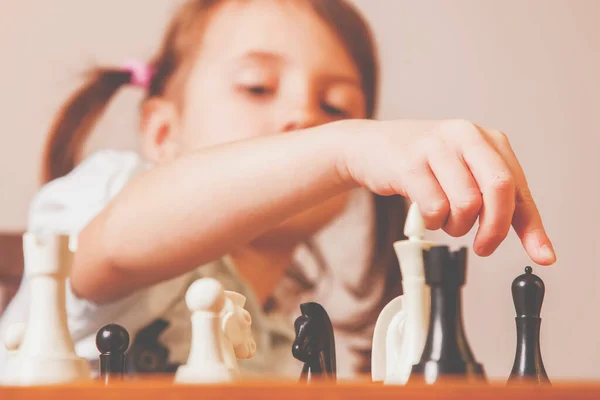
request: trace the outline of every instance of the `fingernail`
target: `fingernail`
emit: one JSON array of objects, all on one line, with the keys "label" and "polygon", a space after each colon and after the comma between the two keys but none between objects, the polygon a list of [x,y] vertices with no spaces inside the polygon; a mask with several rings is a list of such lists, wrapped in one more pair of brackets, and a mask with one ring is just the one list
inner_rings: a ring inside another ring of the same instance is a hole
[{"label": "fingernail", "polygon": [[540,257],[549,262],[552,263],[556,260],[556,256],[553,250],[547,245],[542,245],[540,248],[539,253]]}]

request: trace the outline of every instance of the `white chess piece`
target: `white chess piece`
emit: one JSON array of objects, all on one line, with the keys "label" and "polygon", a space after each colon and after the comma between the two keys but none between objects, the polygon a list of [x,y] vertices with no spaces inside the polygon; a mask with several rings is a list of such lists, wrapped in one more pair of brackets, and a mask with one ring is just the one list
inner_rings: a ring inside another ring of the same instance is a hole
[{"label": "white chess piece", "polygon": [[7,352],[6,359],[6,363],[7,367],[2,375],[0,373],[0,383],[9,385],[16,384],[18,381],[16,373],[18,370],[16,367],[16,362],[14,359],[19,347],[22,342],[25,332],[26,326],[25,322],[17,322],[19,323],[14,323],[8,326],[4,333],[3,339],[3,343]]},{"label": "white chess piece", "polygon": [[375,382],[383,382],[393,375],[394,371],[393,366],[399,365],[400,352],[392,349],[401,349],[404,333],[404,327],[406,320],[406,313],[402,312],[403,304],[403,300],[402,296],[398,296],[387,304],[383,309],[378,317],[374,330],[371,367],[372,380]]},{"label": "white chess piece", "polygon": [[422,251],[431,247],[435,243],[423,240],[425,229],[424,223],[417,204],[413,203],[410,207],[407,215],[404,233],[408,240],[395,242],[394,246],[399,262],[402,274],[403,295],[391,301],[384,309],[378,318],[375,329],[372,356],[372,381],[382,381],[387,384],[405,384],[409,377],[413,365],[418,363],[422,354],[427,336],[430,306],[430,298],[429,289],[425,283]]},{"label": "white chess piece", "polygon": [[231,372],[235,377],[239,377],[240,375],[237,359],[245,359],[250,358],[256,353],[256,343],[253,338],[251,328],[251,317],[248,311],[243,308],[246,302],[246,298],[239,293],[231,291],[225,291],[226,300],[225,305],[221,314],[221,325],[224,336],[222,341],[223,357]]},{"label": "white chess piece", "polygon": [[26,325],[23,321],[18,323],[14,323],[8,326],[4,333],[3,339],[3,343],[7,352],[6,357],[6,366],[4,373],[0,375],[0,383],[8,385],[16,384],[17,380],[16,371],[16,362],[14,358],[23,339],[26,327]]},{"label": "white chess piece", "polygon": [[73,342],[68,329],[66,310],[66,280],[71,267],[72,255],[68,248],[69,237],[60,235],[51,235],[40,237],[27,232],[23,237],[24,261],[24,279],[28,280],[31,292],[31,298],[28,322],[22,326],[10,327],[4,343],[12,348],[7,365],[7,373],[3,379],[4,383],[27,386],[61,384],[90,379],[89,363],[76,355]]},{"label": "white chess piece", "polygon": [[3,342],[9,354],[15,354],[19,347],[22,342],[26,329],[26,325],[23,321],[18,323],[14,323],[9,326],[4,333]]},{"label": "white chess piece", "polygon": [[191,384],[228,382],[235,379],[224,359],[222,350],[224,337],[221,325],[221,316],[226,300],[223,287],[217,280],[210,278],[203,278],[195,281],[189,288],[186,294],[186,303],[191,313],[192,327],[192,336],[190,353],[186,364],[181,366],[176,370],[175,383],[187,383]]}]

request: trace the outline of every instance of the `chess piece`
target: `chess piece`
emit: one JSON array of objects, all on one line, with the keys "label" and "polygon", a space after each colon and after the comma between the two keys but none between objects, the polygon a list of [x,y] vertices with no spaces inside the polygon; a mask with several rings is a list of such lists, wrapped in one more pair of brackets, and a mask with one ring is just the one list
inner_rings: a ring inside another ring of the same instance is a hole
[{"label": "chess piece", "polygon": [[485,382],[485,373],[482,365],[476,362],[467,340],[463,326],[461,289],[465,282],[467,254],[466,247],[452,253],[447,246],[437,246],[423,251],[426,283],[430,286],[431,300],[431,307],[428,333],[424,349],[419,363],[413,366],[409,382],[424,382],[430,385],[447,379],[459,379],[471,382]]},{"label": "chess piece", "polygon": [[525,274],[520,275],[513,281],[511,289],[516,313],[517,345],[513,367],[507,384],[511,385],[521,383],[550,384],[543,362],[540,347],[541,310],[545,292],[545,286],[542,280],[532,273],[532,268],[528,266],[525,270]]},{"label": "chess piece", "polygon": [[225,305],[221,313],[221,326],[223,334],[222,347],[222,354],[231,374],[236,377],[240,377],[240,372],[237,359],[248,359],[254,356],[256,349],[256,343],[252,335],[251,326],[251,317],[248,311],[243,308],[246,302],[246,297],[237,292],[229,291],[225,291]]},{"label": "chess piece", "polygon": [[336,381],[336,359],[334,333],[332,324],[325,309],[319,304],[314,302],[306,303],[299,305],[302,315],[296,319],[295,324],[296,337],[292,345],[292,353],[295,358],[304,363],[299,382],[302,383],[308,383],[314,380],[319,380]]},{"label": "chess piece", "polygon": [[6,329],[3,340],[5,347],[10,354],[14,354],[18,349],[23,339],[25,333],[26,327],[26,323],[13,323]]},{"label": "chess piece", "polygon": [[210,278],[203,278],[195,281],[189,288],[186,294],[186,303],[191,313],[192,327],[192,336],[190,353],[186,364],[178,367],[175,377],[175,383],[187,383],[192,384],[229,382],[235,379],[224,359],[222,351],[223,332],[221,326],[221,315],[226,299],[222,285],[217,280]]},{"label": "chess piece", "polygon": [[106,384],[123,379],[124,368],[125,364],[125,353],[129,346],[130,337],[127,331],[122,326],[115,324],[110,324],[103,327],[97,332],[96,339],[96,346],[100,353],[99,359],[100,363],[100,377]]},{"label": "chess piece", "polygon": [[24,255],[24,279],[28,281],[32,293],[27,323],[20,343],[10,358],[5,381],[10,384],[28,386],[61,384],[90,379],[89,363],[76,355],[73,342],[68,329],[66,310],[66,279],[70,271],[72,255],[68,248],[69,237],[60,235],[37,236],[27,232],[23,237]]},{"label": "chess piece", "polygon": [[10,385],[17,378],[12,374],[16,373],[15,368],[16,363],[14,360],[24,336],[26,327],[26,324],[22,322],[14,323],[8,326],[4,333],[3,339],[3,343],[7,352],[6,357],[6,364],[8,367],[4,374],[0,374],[0,383]]},{"label": "chess piece", "polygon": [[412,366],[420,360],[426,340],[429,319],[430,301],[429,289],[425,282],[422,251],[433,246],[433,242],[423,240],[425,232],[425,226],[417,204],[412,202],[408,212],[403,233],[409,239],[393,243],[399,262],[401,271],[403,290],[403,295],[396,298],[386,305],[380,314],[376,323],[373,340],[372,363],[372,380],[376,382],[382,381],[386,384],[405,384],[409,378]]},{"label": "chess piece", "polygon": [[401,371],[401,367],[407,359],[401,352],[405,340],[407,313],[403,311],[403,296],[398,296],[388,303],[382,310],[378,317],[374,330],[371,360],[371,377],[373,382],[382,382],[386,384],[394,382],[401,382],[400,375],[403,375]]},{"label": "chess piece", "polygon": [[169,326],[169,321],[158,318],[137,331],[127,353],[125,369],[130,373],[138,375],[149,374],[166,374],[175,372],[178,366],[169,364],[169,349],[160,342],[160,336]]}]

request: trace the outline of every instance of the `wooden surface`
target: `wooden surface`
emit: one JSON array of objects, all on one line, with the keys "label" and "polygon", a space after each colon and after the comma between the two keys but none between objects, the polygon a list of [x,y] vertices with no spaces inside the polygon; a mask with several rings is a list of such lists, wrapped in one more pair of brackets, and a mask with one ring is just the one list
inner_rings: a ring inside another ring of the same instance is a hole
[{"label": "wooden surface", "polygon": [[104,399],[152,400],[187,399],[201,400],[210,399],[316,400],[327,399],[339,400],[344,399],[447,399],[451,400],[482,399],[600,399],[600,383],[556,383],[549,387],[506,387],[503,382],[493,383],[484,386],[462,385],[418,386],[410,387],[386,386],[370,383],[349,383],[300,385],[294,382],[262,383],[255,382],[230,385],[199,386],[189,385],[174,385],[167,381],[149,380],[148,381],[128,382],[106,386],[98,382],[65,386],[16,388],[10,387],[0,388],[0,399],[5,400],[44,399],[53,400],[80,399]]}]

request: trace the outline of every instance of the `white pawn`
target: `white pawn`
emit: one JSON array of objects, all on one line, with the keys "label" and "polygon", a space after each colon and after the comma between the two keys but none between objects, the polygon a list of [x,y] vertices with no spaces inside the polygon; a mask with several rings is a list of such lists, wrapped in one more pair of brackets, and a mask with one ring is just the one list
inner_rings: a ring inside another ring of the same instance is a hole
[{"label": "white pawn", "polygon": [[216,383],[232,381],[236,378],[227,365],[223,356],[223,333],[221,325],[221,314],[226,301],[223,287],[217,280],[210,278],[202,278],[191,284],[186,294],[186,303],[191,313],[192,327],[192,335],[190,353],[186,364],[179,367],[176,373],[175,382],[191,384],[206,383]]},{"label": "white pawn", "polygon": [[402,276],[403,294],[390,302],[382,311],[377,320],[373,342],[372,363],[372,381],[382,381],[387,384],[405,384],[409,377],[413,365],[418,363],[422,354],[427,336],[430,307],[430,298],[429,289],[425,282],[422,251],[433,246],[433,242],[423,240],[425,232],[425,226],[417,204],[412,203],[407,214],[404,233],[409,239],[393,243],[399,262]]},{"label": "white pawn", "polygon": [[8,371],[3,380],[6,384],[29,386],[61,384],[90,379],[89,363],[76,355],[73,342],[68,329],[66,309],[66,281],[71,267],[72,255],[68,247],[69,237],[61,235],[52,235],[40,237],[27,232],[23,237],[24,261],[24,279],[28,280],[31,294],[30,307],[27,324],[9,327],[5,337],[5,344],[10,351],[6,370]]}]

